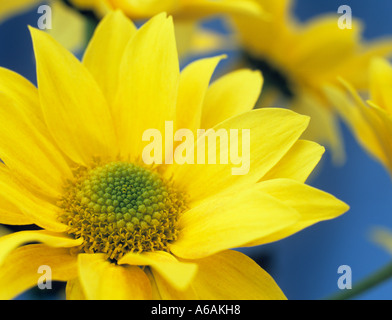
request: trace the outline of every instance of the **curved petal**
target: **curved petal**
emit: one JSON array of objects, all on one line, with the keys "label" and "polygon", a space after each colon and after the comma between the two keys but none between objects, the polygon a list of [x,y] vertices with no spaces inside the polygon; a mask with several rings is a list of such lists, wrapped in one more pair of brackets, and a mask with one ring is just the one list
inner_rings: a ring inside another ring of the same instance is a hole
[{"label": "curved petal", "polygon": [[117,98],[115,104],[116,123],[118,126],[121,151],[123,155],[136,157],[142,155],[142,138],[144,130],[152,128],[164,133],[165,121],[173,121],[175,117],[175,109],[179,79],[179,65],[174,34],[173,20],[163,13],[156,16],[150,20],[138,30],[126,47],[120,69],[120,78]]},{"label": "curved petal", "polygon": [[28,190],[18,181],[14,178],[6,167],[0,165],[0,185],[2,192],[0,195],[2,206],[0,211],[5,213],[1,213],[1,221],[12,222],[9,224],[27,224],[34,223],[45,229],[57,232],[64,232],[68,227],[64,224],[58,222],[56,213],[58,208],[47,200],[39,199]]},{"label": "curved petal", "polygon": [[149,18],[161,12],[170,12],[174,10],[178,7],[179,0],[147,0],[149,1],[141,0],[133,0],[129,1],[117,0],[109,0],[111,7],[117,9],[121,9],[129,17],[133,19],[144,19]]},{"label": "curved petal", "polygon": [[85,294],[84,294],[82,286],[80,282],[79,278],[75,278],[68,281],[67,280],[66,291],[66,299],[69,300],[86,300]]},{"label": "curved petal", "polygon": [[179,220],[179,235],[177,240],[170,245],[170,250],[177,256],[186,259],[197,259],[205,257],[224,250],[243,246],[243,245],[260,238],[266,237],[292,225],[299,219],[298,213],[293,209],[286,205],[282,202],[258,190],[256,184],[253,188],[249,188],[244,190],[213,197],[184,213]]},{"label": "curved petal", "polygon": [[272,242],[285,238],[303,229],[319,222],[336,218],[349,210],[349,206],[328,193],[306,185],[293,180],[285,179],[274,179],[276,180],[263,181],[257,185],[257,189],[271,196],[287,206],[296,210],[299,214],[299,219],[294,223],[276,232],[251,242],[246,246],[254,246]]},{"label": "curved petal", "polygon": [[50,4],[52,11],[52,28],[45,30],[64,47],[73,52],[78,52],[84,50],[88,35],[86,31],[88,27],[88,20],[78,11],[61,1],[51,1]]},{"label": "curved petal", "polygon": [[383,108],[390,114],[392,114],[392,95],[390,89],[392,86],[392,67],[386,59],[379,58],[373,60],[370,67],[370,88],[371,100],[379,106]]},{"label": "curved petal", "polygon": [[358,51],[359,47],[360,35],[362,30],[362,26],[359,21],[355,20],[353,22],[352,28],[343,30],[339,28],[335,14],[326,16],[315,18],[304,25],[298,35],[298,40],[290,53],[290,60],[301,68],[296,69],[302,74],[310,74],[314,75],[323,74],[328,71],[337,67],[341,63],[351,58]]},{"label": "curved petal", "polygon": [[[204,157],[211,151],[216,154],[217,164],[212,164],[210,160],[203,158],[205,165],[195,160],[195,164],[173,164],[168,171],[172,170],[174,178],[178,187],[186,191],[192,203],[197,203],[220,192],[236,189],[240,190],[260,180],[291,148],[301,135],[308,125],[309,118],[285,109],[273,109],[263,108],[245,113],[227,120],[214,127],[213,130],[200,137],[197,142],[194,153],[196,155],[198,151],[205,148],[207,137],[217,138],[218,130],[230,136],[230,129],[238,133],[238,152],[242,152],[242,163],[234,164],[234,160],[231,156],[227,164],[219,162],[221,157],[229,152],[228,139],[226,144],[216,143],[215,150],[213,144],[209,145]],[[235,143],[233,143],[231,152],[235,153]],[[248,138],[244,133],[249,132]]]},{"label": "curved petal", "polygon": [[[61,192],[61,188],[64,180],[72,176],[71,171],[67,162],[60,150],[54,145],[53,140],[43,120],[42,112],[40,108],[38,92],[36,88],[27,80],[12,71],[0,67],[0,101],[1,105],[0,112],[0,157],[5,164],[11,169],[14,175],[18,176],[21,180],[25,180],[25,184],[33,190],[48,197],[56,197]],[[25,161],[27,156],[30,161]]]},{"label": "curved petal", "polygon": [[235,15],[247,17],[250,16],[258,17],[264,15],[264,12],[261,6],[255,1],[242,1],[222,0],[218,1],[204,0],[189,0],[185,1],[182,1],[182,5],[178,13],[181,18],[199,18],[211,15],[222,14]]},{"label": "curved petal", "polygon": [[201,128],[208,129],[229,118],[251,110],[253,109],[260,95],[263,83],[263,78],[260,72],[246,69],[242,69],[230,73],[220,78],[213,83],[207,92],[203,107],[201,124]]},{"label": "curved petal", "polygon": [[174,289],[166,283],[164,279],[154,271],[154,276],[160,294],[162,299],[185,300],[194,300],[198,299],[203,300],[285,300],[286,298],[284,294],[271,276],[259,266],[253,260],[241,253],[236,251],[228,250],[197,261],[198,271],[188,290],[180,291]]},{"label": "curved petal", "polygon": [[104,254],[78,254],[79,279],[87,299],[94,300],[136,300],[151,299],[152,294],[150,281],[145,273],[138,266],[121,266],[115,265],[106,260]]},{"label": "curved petal", "polygon": [[[388,160],[385,154],[380,141],[375,130],[373,129],[366,116],[368,107],[362,100],[360,96],[356,93],[354,88],[346,82],[341,80],[347,91],[343,90],[339,87],[325,86],[323,89],[326,95],[333,105],[335,105],[340,115],[355,135],[360,144],[370,153],[374,155],[376,158],[380,159],[382,163],[387,164]],[[353,103],[349,98],[347,92],[350,92],[355,101]]]},{"label": "curved petal", "polygon": [[64,247],[72,247],[80,245],[83,241],[83,239],[77,239],[77,240],[66,237],[62,235],[42,230],[38,231],[22,231],[14,233],[4,236],[0,238],[0,267],[6,259],[9,254],[16,248],[26,243],[33,242],[41,242],[51,247],[57,248]]},{"label": "curved petal", "polygon": [[71,256],[66,248],[53,248],[40,244],[32,244],[16,249],[9,255],[4,263],[0,268],[0,300],[11,299],[37,284],[41,275],[39,272],[39,266],[46,266],[50,267],[51,272],[50,276],[52,281],[67,281],[77,276],[77,261],[75,256]]},{"label": "curved petal", "polygon": [[0,224],[13,225],[25,225],[34,224],[33,220],[30,218],[24,215],[17,205],[15,205],[12,201],[2,198],[0,198],[1,199],[0,218]]},{"label": "curved petal", "polygon": [[74,161],[81,164],[90,165],[95,157],[115,157],[118,152],[111,114],[104,97],[97,84],[87,70],[79,61],[44,32],[30,27],[36,57],[39,94],[44,116],[49,129],[57,143],[66,154]]},{"label": "curved petal", "polygon": [[85,52],[83,59],[83,63],[94,77],[105,96],[109,105],[113,102],[117,91],[119,79],[120,65],[124,52],[126,46],[132,37],[136,32],[136,28],[131,21],[124,16],[120,11],[115,11],[105,16],[105,17],[97,27],[91,40]]},{"label": "curved petal", "polygon": [[198,60],[185,67],[180,76],[180,80],[178,92],[176,114],[176,125],[177,129],[187,129],[192,130],[195,134],[197,129],[201,128],[201,118],[203,105],[213,72],[220,61],[225,56],[220,56]]},{"label": "curved petal", "polygon": [[325,150],[325,148],[314,142],[305,140],[298,140],[293,146],[275,166],[263,177],[262,181],[280,178],[292,179],[304,183],[319,162]]},{"label": "curved petal", "polygon": [[130,265],[149,266],[167,280],[171,285],[180,290],[185,289],[191,282],[197,270],[197,266],[194,263],[180,262],[172,255],[166,252],[160,251],[162,252],[149,252],[140,254],[132,253],[127,254],[117,262],[119,265],[128,264]]}]

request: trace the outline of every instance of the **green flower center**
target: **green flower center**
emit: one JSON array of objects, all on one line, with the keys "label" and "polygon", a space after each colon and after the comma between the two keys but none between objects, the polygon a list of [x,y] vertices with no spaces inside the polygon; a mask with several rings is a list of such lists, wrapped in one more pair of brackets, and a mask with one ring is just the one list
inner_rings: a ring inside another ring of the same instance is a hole
[{"label": "green flower center", "polygon": [[157,172],[134,164],[123,162],[114,162],[88,170],[80,167],[77,171],[75,181],[67,183],[65,195],[59,203],[61,210],[59,217],[60,221],[68,225],[70,234],[77,238],[83,237],[84,243],[79,247],[80,251],[88,253],[105,253],[111,259],[118,260],[128,252],[140,252],[160,250],[168,251],[168,245],[177,239],[178,230],[177,223],[179,216],[186,208],[186,203],[184,194],[177,191],[170,180],[166,180]]}]

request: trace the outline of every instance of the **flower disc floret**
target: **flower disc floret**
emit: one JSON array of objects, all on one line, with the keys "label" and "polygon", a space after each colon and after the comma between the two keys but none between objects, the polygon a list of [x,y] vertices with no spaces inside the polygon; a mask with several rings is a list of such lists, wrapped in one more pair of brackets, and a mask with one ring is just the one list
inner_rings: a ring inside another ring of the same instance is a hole
[{"label": "flower disc floret", "polygon": [[80,251],[88,253],[106,253],[110,259],[117,260],[128,252],[141,252],[161,250],[168,251],[168,245],[177,239],[178,230],[177,223],[179,216],[186,208],[186,203],[184,194],[176,190],[171,180],[164,179],[157,171],[130,163],[122,162],[114,162],[91,169],[78,168],[75,180],[67,183],[65,195],[60,202],[61,212],[59,217],[61,222],[65,223],[70,227],[68,232],[76,238],[84,238],[83,244],[79,247]]}]

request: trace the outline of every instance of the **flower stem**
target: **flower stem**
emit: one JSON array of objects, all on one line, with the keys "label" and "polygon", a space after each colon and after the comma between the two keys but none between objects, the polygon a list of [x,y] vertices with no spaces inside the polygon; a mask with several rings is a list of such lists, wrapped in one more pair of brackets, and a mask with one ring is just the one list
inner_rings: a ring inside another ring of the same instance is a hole
[{"label": "flower stem", "polygon": [[391,278],[392,278],[392,262],[377,271],[361,281],[354,285],[352,289],[347,289],[334,295],[326,300],[347,300],[355,297],[366,292],[368,290],[378,285]]}]

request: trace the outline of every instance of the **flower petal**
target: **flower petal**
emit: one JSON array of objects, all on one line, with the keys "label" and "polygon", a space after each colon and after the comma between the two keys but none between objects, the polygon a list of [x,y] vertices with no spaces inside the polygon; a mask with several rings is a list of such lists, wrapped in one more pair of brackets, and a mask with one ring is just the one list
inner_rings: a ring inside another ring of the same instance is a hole
[{"label": "flower petal", "polygon": [[370,68],[370,86],[371,100],[379,106],[383,108],[390,114],[392,114],[392,93],[389,91],[392,86],[392,67],[386,59],[379,58],[372,61]]},{"label": "flower petal", "polygon": [[66,289],[66,299],[69,300],[86,300],[85,294],[84,294],[82,286],[80,282],[79,278],[75,278],[68,281],[67,280]]},{"label": "flower petal", "polygon": [[131,21],[124,16],[120,11],[115,11],[105,16],[105,17],[97,27],[93,36],[87,48],[83,58],[83,63],[94,77],[105,96],[109,104],[113,102],[117,91],[119,78],[120,65],[124,52],[126,46],[132,37],[136,32],[136,28]]},{"label": "flower petal", "polygon": [[177,240],[170,245],[170,250],[177,256],[186,259],[197,259],[205,257],[224,250],[243,246],[243,245],[259,238],[266,237],[292,225],[299,219],[298,212],[272,197],[258,190],[254,187],[231,193],[214,197],[204,201],[199,205],[184,213],[179,220],[179,235]]},{"label": "flower petal", "polygon": [[145,273],[138,266],[120,266],[112,264],[106,260],[104,254],[78,254],[79,278],[83,288],[86,298],[92,300],[134,300],[151,299],[152,294],[150,281]]},{"label": "flower petal", "polygon": [[[55,146],[44,122],[39,103],[39,98],[37,89],[28,81],[19,75],[6,69],[0,68],[0,101],[1,105],[0,114],[0,157],[7,167],[11,169],[14,175],[18,176],[20,180],[25,180],[25,185],[47,197],[57,197],[61,189],[64,179],[71,177],[72,173],[67,162],[59,149]],[[30,161],[25,161],[28,155]]]},{"label": "flower petal", "polygon": [[72,279],[77,276],[77,261],[75,256],[71,256],[66,248],[53,248],[40,244],[34,244],[18,248],[9,255],[4,263],[0,268],[0,300],[11,299],[37,284],[40,277],[39,266],[49,266],[51,270],[51,281],[66,281]]},{"label": "flower petal", "polygon": [[77,163],[90,165],[94,157],[105,157],[117,155],[116,141],[114,127],[109,109],[104,97],[97,84],[87,70],[79,61],[44,32],[30,27],[36,57],[39,94],[44,115],[49,129],[57,143],[66,154]]},{"label": "flower petal", "polygon": [[299,213],[300,217],[296,222],[278,231],[247,244],[247,246],[254,246],[272,242],[285,238],[303,229],[321,221],[333,219],[341,215],[349,210],[349,206],[331,195],[325,192],[296,181],[287,179],[277,179],[260,182],[257,187],[261,191],[271,196],[289,207],[294,209]]},{"label": "flower petal", "polygon": [[258,17],[263,15],[264,11],[263,11],[261,6],[255,1],[242,1],[222,0],[218,1],[204,0],[186,0],[188,1],[183,1],[181,11],[178,13],[181,18],[199,18],[211,15],[218,14],[225,14],[243,16],[245,17],[250,16]]},{"label": "flower petal", "polygon": [[0,267],[6,260],[7,256],[16,248],[26,243],[33,242],[40,242],[44,243],[49,246],[56,248],[63,247],[72,247],[80,245],[83,241],[83,239],[77,239],[77,240],[66,237],[62,235],[42,230],[37,231],[22,231],[14,233],[4,236],[0,238]]},{"label": "flower petal", "polygon": [[272,277],[259,266],[251,259],[245,255],[236,251],[228,250],[203,259],[197,260],[198,271],[188,290],[184,291],[178,291],[167,285],[164,279],[154,271],[154,277],[156,281],[158,289],[162,299],[169,299],[178,300],[183,299],[196,300],[196,299],[207,300],[286,300],[285,296]]},{"label": "flower petal", "polygon": [[173,121],[175,117],[175,109],[179,79],[179,66],[172,19],[163,14],[156,15],[138,30],[126,47],[120,69],[120,76],[118,94],[115,104],[116,124],[119,128],[119,134],[121,150],[124,156],[140,156],[142,152],[142,140],[143,132],[147,129],[154,128],[164,133],[165,121]]},{"label": "flower petal", "polygon": [[1,223],[18,224],[29,224],[34,223],[45,229],[53,231],[62,232],[66,230],[67,226],[57,221],[57,217],[56,213],[58,208],[47,200],[39,199],[28,190],[26,190],[22,184],[14,178],[6,167],[0,165],[0,185],[2,192],[0,195],[0,199],[2,204],[0,221],[4,221]]},{"label": "flower petal", "polygon": [[[260,180],[291,148],[306,128],[309,121],[308,117],[300,115],[288,110],[277,108],[273,109],[263,108],[258,110],[254,110],[229,119],[214,127],[215,133],[222,129],[228,133],[232,129],[238,132],[238,150],[244,149],[241,167],[230,162],[231,158],[228,164],[219,163],[220,157],[229,151],[228,145],[224,144],[222,150],[219,142],[214,150],[212,143],[208,150],[216,154],[217,164],[212,164],[205,160],[205,165],[194,160],[196,164],[173,164],[171,170],[173,171],[177,186],[187,192],[193,204],[218,193],[236,189],[240,190]],[[202,144],[207,140],[205,135],[198,139],[194,154],[197,155],[197,149],[206,147]],[[250,131],[250,144],[244,135],[240,136],[244,129]],[[235,169],[243,170],[250,169],[246,174],[233,174]]]},{"label": "flower petal", "polygon": [[275,166],[263,177],[263,181],[272,179],[283,178],[292,179],[301,182],[305,182],[315,167],[319,162],[325,150],[325,148],[314,142],[305,140],[298,140],[293,146]]},{"label": "flower petal", "polygon": [[120,265],[124,264],[145,266],[144,265],[149,266],[163,277],[173,286],[179,290],[183,290],[189,285],[197,270],[197,266],[193,263],[181,262],[177,260],[174,256],[166,252],[160,251],[162,252],[148,252],[140,254],[133,253],[129,253],[119,260],[118,263]]},{"label": "flower petal", "polygon": [[259,71],[253,71],[246,69],[245,69],[232,72],[222,77],[214,82],[209,89],[206,96],[203,107],[202,119],[200,128],[208,129],[229,118],[251,110],[253,109],[259,97],[263,83],[263,77]]},{"label": "flower petal", "polygon": [[217,65],[224,56],[219,56],[217,57],[207,58],[198,60],[190,64],[181,71],[176,113],[177,112],[176,123],[177,129],[189,129],[196,133],[196,129],[200,129],[201,122],[202,108],[211,79],[213,73]]},{"label": "flower petal", "polygon": [[88,27],[88,21],[83,14],[68,5],[62,1],[51,1],[50,6],[52,10],[52,28],[45,30],[64,47],[73,52],[78,52],[84,50],[88,35],[86,31]]}]

